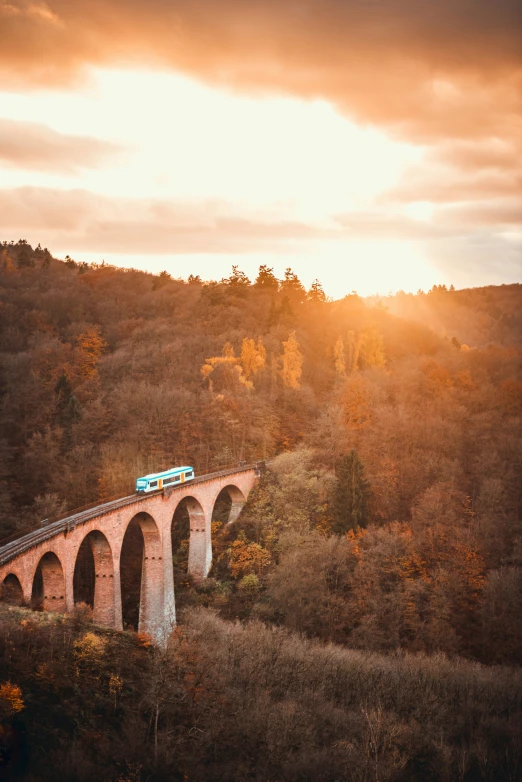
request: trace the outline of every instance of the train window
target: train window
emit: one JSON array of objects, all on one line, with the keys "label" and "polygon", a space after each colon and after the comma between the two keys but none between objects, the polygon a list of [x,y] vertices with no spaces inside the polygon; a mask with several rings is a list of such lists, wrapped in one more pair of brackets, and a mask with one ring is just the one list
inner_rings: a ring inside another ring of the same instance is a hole
[{"label": "train window", "polygon": [[156,481],[154,481],[150,482],[149,487],[152,488],[156,487],[158,483],[157,479]]},{"label": "train window", "polygon": [[174,482],[179,482],[180,478],[180,475],[176,475],[174,479],[176,481]]}]

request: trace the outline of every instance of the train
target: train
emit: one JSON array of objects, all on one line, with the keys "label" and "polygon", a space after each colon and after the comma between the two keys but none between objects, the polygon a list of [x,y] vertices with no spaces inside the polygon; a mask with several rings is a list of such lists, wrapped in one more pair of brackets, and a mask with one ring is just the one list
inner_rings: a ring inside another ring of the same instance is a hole
[{"label": "train", "polygon": [[183,466],[179,467],[175,467],[163,472],[150,474],[136,479],[136,492],[141,494],[161,490],[167,487],[179,485],[189,481],[193,480],[195,476],[193,467],[189,466]]}]

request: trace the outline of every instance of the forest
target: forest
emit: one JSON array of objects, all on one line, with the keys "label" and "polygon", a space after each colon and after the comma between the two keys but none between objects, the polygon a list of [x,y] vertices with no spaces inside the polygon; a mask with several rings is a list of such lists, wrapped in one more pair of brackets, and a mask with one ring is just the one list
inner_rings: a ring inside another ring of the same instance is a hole
[{"label": "forest", "polygon": [[280,281],[266,265],[252,281],[236,266],[221,281],[186,280],[54,256],[21,240],[0,243],[0,539],[89,503],[134,492],[135,477],[178,464],[193,465],[197,474],[246,461],[266,461],[267,467],[236,523],[226,526],[226,498],[216,506],[213,522],[213,566],[208,579],[198,584],[187,578],[188,518],[181,505],[172,529],[178,626],[164,651],[135,630],[142,542],[137,536],[126,555],[126,632],[118,634],[92,625],[88,587],[72,618],[5,605],[0,610],[0,779],[137,781],[162,780],[517,780],[522,776],[522,365],[522,285],[455,290],[451,287],[363,299],[355,292],[332,302],[317,279],[308,291],[289,267]]}]

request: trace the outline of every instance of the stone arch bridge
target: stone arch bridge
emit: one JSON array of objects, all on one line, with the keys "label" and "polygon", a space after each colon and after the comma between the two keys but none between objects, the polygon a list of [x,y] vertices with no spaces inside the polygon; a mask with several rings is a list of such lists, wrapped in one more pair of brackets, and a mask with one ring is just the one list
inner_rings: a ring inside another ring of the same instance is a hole
[{"label": "stone arch bridge", "polygon": [[211,521],[217,498],[228,494],[230,506],[228,524],[236,520],[260,474],[264,463],[256,463],[204,475],[182,485],[143,495],[137,494],[102,504],[74,514],[24,535],[0,547],[0,586],[3,593],[19,594],[19,603],[31,604],[36,578],[40,579],[41,605],[45,611],[72,612],[75,604],[74,573],[81,546],[87,539],[94,562],[94,593],[93,610],[95,623],[122,630],[121,555],[125,535],[131,523],[138,524],[143,537],[143,549],[139,606],[139,631],[147,633],[161,643],[175,623],[175,604],[171,531],[176,508],[183,502],[190,520],[188,572],[194,579],[201,580],[208,575],[212,562]]}]

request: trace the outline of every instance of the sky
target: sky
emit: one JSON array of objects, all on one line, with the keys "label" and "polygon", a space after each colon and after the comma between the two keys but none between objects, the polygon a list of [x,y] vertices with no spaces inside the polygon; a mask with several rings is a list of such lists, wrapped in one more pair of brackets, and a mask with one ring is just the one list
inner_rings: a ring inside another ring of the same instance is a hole
[{"label": "sky", "polygon": [[318,277],[329,296],[424,290],[441,283],[461,287],[522,281],[522,4],[517,0],[203,0],[0,0],[0,240],[23,239],[49,248],[53,255],[170,273],[176,278],[198,273],[203,279],[221,279],[235,263],[253,279],[260,264],[268,264],[280,278],[290,266],[308,287]]}]

